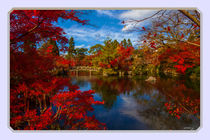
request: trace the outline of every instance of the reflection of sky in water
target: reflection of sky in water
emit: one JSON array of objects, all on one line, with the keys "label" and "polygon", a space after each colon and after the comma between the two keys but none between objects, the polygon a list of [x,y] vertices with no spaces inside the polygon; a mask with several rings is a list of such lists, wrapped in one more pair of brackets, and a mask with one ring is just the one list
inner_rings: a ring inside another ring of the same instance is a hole
[{"label": "reflection of sky in water", "polygon": [[118,96],[116,101],[112,107],[111,109],[104,108],[102,105],[98,106],[98,105],[93,108],[95,109],[94,113],[97,119],[102,122],[106,123],[108,129],[116,130],[119,129],[141,129],[148,129],[147,126],[140,121],[137,116],[138,116],[134,108],[136,107],[136,103],[132,104],[129,100],[129,103],[128,100],[123,100],[126,98],[122,96]]},{"label": "reflection of sky in water", "polygon": [[[107,107],[104,105],[94,105],[94,111],[89,113],[91,116],[93,113],[98,121],[105,123],[108,129],[117,130],[142,129],[184,129],[184,127],[191,127],[196,128],[199,124],[199,120],[195,121],[196,119],[191,116],[188,117],[189,120],[183,120],[170,117],[164,108],[164,104],[166,100],[164,96],[160,94],[158,90],[152,88],[149,93],[145,92],[140,94],[138,92],[139,87],[135,88],[130,90],[131,91],[126,91],[126,94],[120,93],[108,93],[109,96],[112,97],[112,94],[117,94],[111,107]],[[92,90],[94,83],[96,87],[98,83],[90,80],[91,78],[84,77],[80,76],[82,77],[73,78],[71,83],[79,86],[81,91]],[[94,99],[101,101],[106,91],[110,91],[109,86],[107,90],[102,89],[98,89],[94,95]],[[106,100],[105,103],[106,105]]]},{"label": "reflection of sky in water", "polygon": [[[130,100],[129,96],[128,96],[121,95],[117,97],[117,99],[113,105],[111,109],[104,108],[103,105],[95,105],[94,108],[94,112],[89,113],[90,115],[94,114],[98,120],[106,124],[109,130],[110,129],[147,129],[147,127],[137,119],[135,118],[138,118],[136,113],[135,110],[128,109],[130,105],[130,108],[136,108],[137,104],[130,102]],[[90,90],[91,88],[91,84],[90,82],[86,82],[85,85],[83,82],[82,87],[80,84],[80,90],[83,91]],[[94,95],[94,99],[97,100],[102,100],[101,96],[96,92]],[[72,83],[72,84],[76,84],[75,79],[74,79]],[[137,124],[136,121],[139,121]]]}]

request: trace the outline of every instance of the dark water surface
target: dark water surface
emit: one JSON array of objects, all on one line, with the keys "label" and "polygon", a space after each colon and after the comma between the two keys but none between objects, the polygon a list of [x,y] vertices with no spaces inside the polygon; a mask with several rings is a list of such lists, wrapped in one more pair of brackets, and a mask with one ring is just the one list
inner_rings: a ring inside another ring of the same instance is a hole
[{"label": "dark water surface", "polygon": [[174,79],[170,78],[159,78],[155,81],[148,82],[140,76],[130,78],[125,76],[126,77],[118,77],[113,76],[109,77],[95,76],[76,76],[72,78],[72,83],[78,85],[81,91],[91,90],[89,89],[95,90],[94,98],[97,100],[104,100],[105,104],[103,105],[94,105],[94,111],[89,113],[91,116],[93,113],[98,121],[105,123],[108,130],[186,130],[197,129],[200,125],[200,81]]}]

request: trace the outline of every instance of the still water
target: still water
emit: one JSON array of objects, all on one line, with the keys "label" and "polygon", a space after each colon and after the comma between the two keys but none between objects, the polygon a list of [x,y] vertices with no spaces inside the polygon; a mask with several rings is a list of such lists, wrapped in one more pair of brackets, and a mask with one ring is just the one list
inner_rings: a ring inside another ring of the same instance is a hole
[{"label": "still water", "polygon": [[89,113],[91,115],[95,115],[96,119],[101,122],[105,123],[108,130],[186,130],[197,129],[200,125],[200,80],[189,80],[166,78],[159,78],[155,81],[145,81],[145,79],[140,76],[134,77],[118,77],[112,76],[108,77],[98,76],[89,76],[81,75],[79,76],[75,76],[71,78],[72,84],[78,85],[81,91],[91,90],[89,89],[95,90],[94,98],[97,100],[104,100],[104,105],[94,105],[94,111]]}]

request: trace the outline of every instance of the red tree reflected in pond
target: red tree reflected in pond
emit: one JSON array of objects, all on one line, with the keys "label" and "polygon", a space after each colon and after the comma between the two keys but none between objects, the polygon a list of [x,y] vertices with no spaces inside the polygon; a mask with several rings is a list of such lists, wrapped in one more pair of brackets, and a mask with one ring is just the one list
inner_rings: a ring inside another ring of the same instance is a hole
[{"label": "red tree reflected in pond", "polygon": [[[105,120],[107,125],[108,129],[113,128],[115,129],[122,128],[137,124],[140,122],[139,126],[143,122],[149,129],[162,130],[162,129],[167,130],[171,129],[176,130],[182,130],[186,127],[189,129],[196,129],[199,127],[200,117],[200,96],[199,92],[200,88],[197,80],[193,81],[194,80],[187,81],[187,79],[183,80],[181,79],[169,78],[157,78],[157,80],[152,82],[148,82],[143,79],[143,77],[134,77],[137,79],[126,77],[116,77],[86,76],[76,76],[72,79],[76,84],[82,87],[89,87],[86,85],[92,85],[88,88],[94,89],[97,95],[96,98],[104,100],[104,108],[98,107],[94,110],[95,115],[99,116],[100,120]],[[113,120],[117,121],[113,115],[115,113],[120,116],[122,120],[118,122],[125,123],[123,127],[115,123],[111,124]],[[127,122],[130,118],[139,120],[135,122]]]},{"label": "red tree reflected in pond", "polygon": [[[179,119],[181,118],[182,114],[190,114],[194,115],[198,118],[200,118],[200,96],[196,91],[191,88],[189,88],[185,85],[183,80],[174,82],[173,80],[167,80],[163,81],[162,79],[161,83],[159,80],[155,85],[159,91],[163,94],[164,94],[167,99],[167,102],[164,104],[166,109],[170,115],[175,117]],[[163,84],[165,85],[163,88]],[[175,90],[170,90],[173,89]]]}]

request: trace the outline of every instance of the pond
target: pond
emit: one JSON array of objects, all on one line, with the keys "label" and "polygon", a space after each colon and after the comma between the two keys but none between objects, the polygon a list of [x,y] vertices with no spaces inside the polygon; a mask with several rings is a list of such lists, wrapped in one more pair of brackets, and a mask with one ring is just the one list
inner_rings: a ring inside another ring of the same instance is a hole
[{"label": "pond", "polygon": [[91,89],[95,91],[94,98],[97,100],[104,100],[104,105],[94,105],[94,111],[89,113],[89,115],[95,115],[96,119],[101,122],[105,123],[108,130],[194,130],[200,127],[200,80],[192,80],[169,78],[158,78],[154,81],[146,81],[141,76],[131,77],[124,76],[124,77],[111,76],[107,77],[99,76],[79,75],[81,76],[73,76],[71,79],[72,84],[78,85],[81,91],[85,91]]}]

